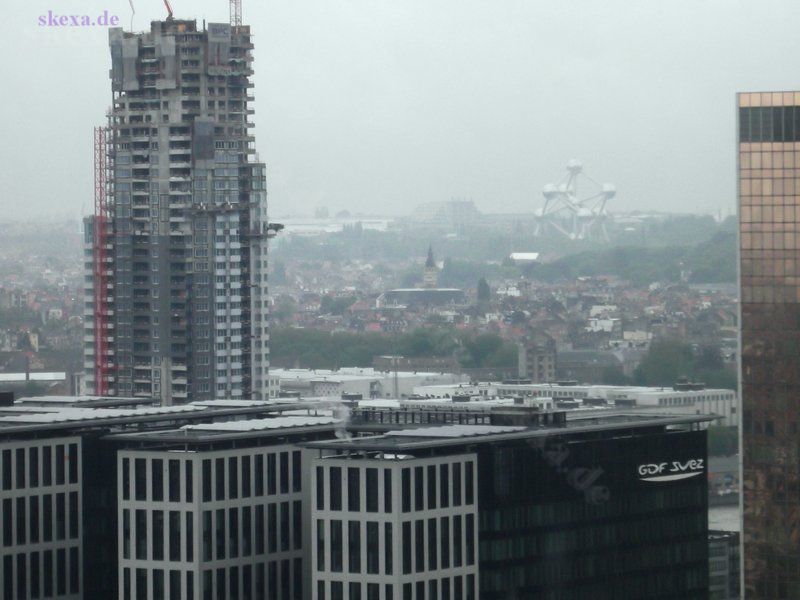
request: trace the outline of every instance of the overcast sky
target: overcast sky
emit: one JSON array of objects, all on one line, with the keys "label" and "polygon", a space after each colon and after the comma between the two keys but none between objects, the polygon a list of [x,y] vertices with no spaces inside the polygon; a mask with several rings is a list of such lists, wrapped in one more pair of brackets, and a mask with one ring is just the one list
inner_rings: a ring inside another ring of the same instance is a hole
[{"label": "overcast sky", "polygon": [[[316,206],[370,213],[402,214],[423,203],[468,197],[486,212],[530,212],[541,205],[541,186],[562,177],[567,160],[578,157],[593,179],[615,183],[618,192],[609,209],[725,213],[735,207],[734,100],[735,91],[800,89],[799,3],[795,0],[602,0],[244,0],[243,15],[255,34],[255,113],[257,149],[267,165],[272,216],[311,214]],[[0,218],[51,215],[77,216],[92,210],[92,126],[101,123],[110,98],[107,32],[104,28],[53,28],[37,26],[37,17],[46,13],[94,15],[107,9],[130,28],[131,11],[127,0],[34,0],[6,6],[0,81],[3,142],[0,146]],[[173,0],[176,17],[228,21],[228,3],[224,0]],[[166,16],[161,0],[135,0],[134,30],[149,29],[149,20]]]}]

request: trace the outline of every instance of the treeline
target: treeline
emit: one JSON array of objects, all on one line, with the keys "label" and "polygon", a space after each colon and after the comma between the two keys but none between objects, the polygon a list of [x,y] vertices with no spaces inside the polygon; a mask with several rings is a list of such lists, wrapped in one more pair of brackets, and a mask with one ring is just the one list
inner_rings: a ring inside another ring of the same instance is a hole
[{"label": "treeline", "polygon": [[659,340],[652,343],[647,353],[634,372],[633,383],[648,386],[671,386],[680,378],[685,377],[692,381],[705,383],[709,387],[732,389],[737,389],[737,376],[733,370],[725,366],[720,349],[715,346],[694,346],[675,340]]},{"label": "treeline", "polygon": [[653,282],[677,282],[681,280],[681,271],[688,271],[688,283],[731,283],[736,281],[736,233],[720,232],[709,240],[692,246],[672,246],[651,248],[636,246],[617,247],[567,256],[553,262],[534,265],[529,273],[533,278],[548,282],[567,281],[582,276],[613,275],[629,281],[635,285],[646,285]]},{"label": "treeline", "polygon": [[399,355],[410,358],[438,357],[455,358],[464,369],[490,368],[517,369],[517,346],[493,334],[485,333],[478,334],[445,328],[424,328],[401,334],[335,332],[331,333],[312,329],[278,328],[272,330],[270,336],[271,363],[276,366],[318,369],[333,369],[341,367],[372,367],[373,357],[385,355]]}]

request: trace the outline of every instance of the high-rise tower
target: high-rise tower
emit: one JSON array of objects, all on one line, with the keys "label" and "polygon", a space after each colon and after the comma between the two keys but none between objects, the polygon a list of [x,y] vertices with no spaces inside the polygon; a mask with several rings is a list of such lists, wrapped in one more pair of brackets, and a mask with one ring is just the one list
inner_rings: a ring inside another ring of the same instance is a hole
[{"label": "high-rise tower", "polygon": [[214,23],[199,31],[195,20],[152,21],[149,33],[132,33],[110,28],[112,106],[107,125],[95,137],[96,215],[86,220],[87,264],[85,343],[85,361],[88,389],[95,394],[160,398],[165,405],[212,397],[262,399],[269,396],[267,298],[267,214],[265,165],[256,158],[252,128],[252,44],[249,26]]},{"label": "high-rise tower", "polygon": [[740,231],[741,372],[743,490],[744,592],[747,599],[784,599],[800,597],[800,371],[800,91],[738,94],[738,176]]}]

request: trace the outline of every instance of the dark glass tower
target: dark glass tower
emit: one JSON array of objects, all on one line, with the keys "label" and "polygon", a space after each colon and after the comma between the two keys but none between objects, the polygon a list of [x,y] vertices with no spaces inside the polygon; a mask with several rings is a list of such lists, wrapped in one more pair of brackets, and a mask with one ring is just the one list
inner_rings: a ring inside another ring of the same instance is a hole
[{"label": "dark glass tower", "polygon": [[798,432],[798,407],[800,403],[800,196],[800,92],[739,93],[737,105],[739,124],[738,147],[738,174],[740,229],[741,370],[743,490],[744,589],[747,599],[784,599],[800,597],[800,436]]}]

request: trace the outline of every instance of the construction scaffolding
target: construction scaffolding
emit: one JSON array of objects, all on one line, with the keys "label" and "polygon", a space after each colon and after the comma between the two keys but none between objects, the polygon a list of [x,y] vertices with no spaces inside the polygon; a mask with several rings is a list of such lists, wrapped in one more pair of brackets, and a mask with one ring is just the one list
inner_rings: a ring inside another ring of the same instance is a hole
[{"label": "construction scaffolding", "polygon": [[109,394],[112,381],[113,360],[109,342],[113,332],[109,298],[113,288],[110,262],[114,260],[110,249],[109,228],[112,222],[109,195],[108,163],[107,159],[108,129],[104,127],[94,127],[94,216],[92,245],[94,308],[93,316],[94,332],[94,345],[95,395],[102,396]]}]

